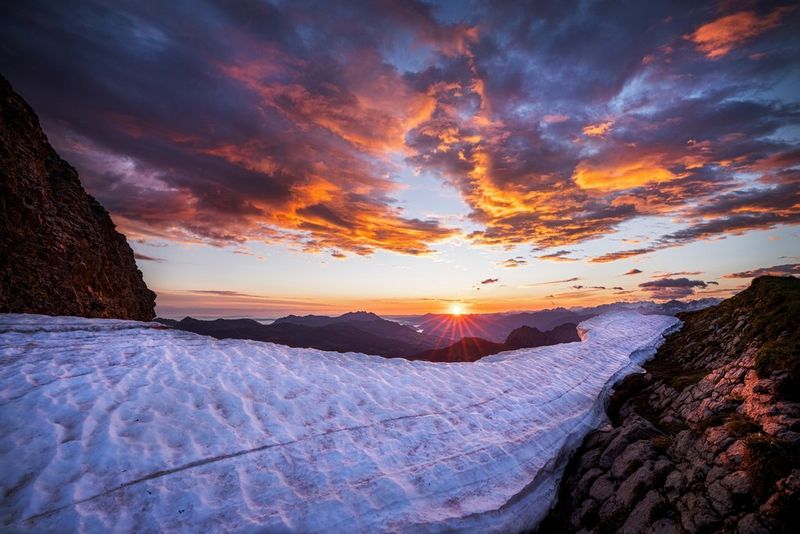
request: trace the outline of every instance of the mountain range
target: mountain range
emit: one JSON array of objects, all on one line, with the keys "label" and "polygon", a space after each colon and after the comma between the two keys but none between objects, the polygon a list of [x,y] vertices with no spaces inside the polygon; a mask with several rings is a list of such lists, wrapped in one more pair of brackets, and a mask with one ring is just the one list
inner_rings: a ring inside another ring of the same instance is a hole
[{"label": "mountain range", "polygon": [[301,347],[342,352],[358,352],[389,357],[401,357],[416,353],[433,347],[431,340],[410,327],[382,319],[372,314],[346,314],[337,318],[307,317],[288,317],[277,320],[273,324],[265,325],[251,319],[219,319],[207,321],[187,317],[179,321],[156,320],[177,329],[210,336],[220,339],[249,339],[286,345],[292,347]]},{"label": "mountain range", "polygon": [[524,325],[512,331],[508,336],[504,343],[498,343],[475,337],[466,337],[446,347],[429,350],[407,357],[411,360],[422,360],[436,362],[472,362],[486,356],[506,351],[580,341],[577,331],[577,323],[565,323],[545,333],[536,328]]},{"label": "mountain range", "polygon": [[511,332],[522,326],[529,326],[544,331],[550,330],[560,325],[568,323],[578,323],[591,317],[608,312],[632,310],[645,314],[674,315],[678,313],[702,309],[719,303],[721,299],[706,298],[685,302],[673,300],[662,303],[647,301],[612,303],[592,307],[567,309],[562,307],[532,312],[519,312],[484,314],[471,314],[455,317],[448,314],[427,314],[419,316],[396,316],[397,321],[413,325],[424,333],[436,339],[438,344],[449,344],[466,337],[478,337],[496,343],[504,343]]},{"label": "mountain range", "polygon": [[349,312],[339,316],[305,315],[290,315],[276,319],[272,324],[266,325],[252,319],[229,319],[201,320],[190,317],[179,320],[159,318],[155,320],[174,328],[217,338],[248,339],[275,343],[293,347],[312,348],[342,352],[358,352],[383,356],[442,362],[474,361],[484,356],[508,350],[548,345],[579,340],[575,331],[575,324],[601,313],[625,310],[635,310],[641,313],[672,315],[676,313],[701,309],[717,303],[719,299],[702,299],[688,302],[674,301],[659,304],[651,302],[618,303],[578,309],[557,308],[532,312],[456,315],[440,314],[400,317],[398,321],[388,320],[370,312],[363,311]]}]

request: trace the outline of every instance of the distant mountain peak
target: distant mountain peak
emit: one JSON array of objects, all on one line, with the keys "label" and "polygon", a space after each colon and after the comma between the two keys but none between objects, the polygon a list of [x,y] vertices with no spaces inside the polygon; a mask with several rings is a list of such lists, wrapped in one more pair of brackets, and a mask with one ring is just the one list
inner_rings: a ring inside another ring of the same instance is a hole
[{"label": "distant mountain peak", "polygon": [[339,319],[358,320],[381,320],[381,317],[371,312],[365,311],[356,311],[354,312],[348,312],[338,316]]}]

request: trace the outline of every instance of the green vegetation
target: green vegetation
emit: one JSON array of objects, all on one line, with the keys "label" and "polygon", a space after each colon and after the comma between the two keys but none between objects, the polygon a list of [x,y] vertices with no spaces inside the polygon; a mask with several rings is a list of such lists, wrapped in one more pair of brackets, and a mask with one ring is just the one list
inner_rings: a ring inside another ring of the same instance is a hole
[{"label": "green vegetation", "polygon": [[686,368],[685,364],[670,358],[660,358],[648,363],[645,367],[655,380],[663,380],[676,390],[680,391],[691,385],[695,384],[708,374],[708,370],[704,368],[696,369]]},{"label": "green vegetation", "polygon": [[760,339],[763,343],[756,355],[755,363],[757,372],[760,377],[765,377],[775,372],[787,372],[788,380],[784,383],[783,394],[796,398],[800,393],[800,279],[792,277],[762,277],[754,280],[751,289],[758,305],[758,313],[752,317],[743,335],[747,339]]}]

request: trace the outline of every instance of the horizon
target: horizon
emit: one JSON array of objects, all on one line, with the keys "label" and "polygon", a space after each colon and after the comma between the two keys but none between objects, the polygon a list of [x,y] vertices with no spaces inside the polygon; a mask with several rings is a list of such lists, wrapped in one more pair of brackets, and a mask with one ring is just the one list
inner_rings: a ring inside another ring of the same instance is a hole
[{"label": "horizon", "polygon": [[226,315],[202,314],[190,314],[156,315],[159,319],[178,320],[186,318],[191,318],[203,320],[224,319],[228,320],[241,319],[250,319],[258,322],[267,321],[272,321],[289,316],[319,316],[336,317],[352,313],[364,313],[376,315],[383,319],[392,321],[413,318],[417,318],[429,315],[459,316],[455,318],[468,318],[472,316],[495,315],[507,315],[535,313],[557,310],[582,311],[605,305],[635,305],[679,303],[684,304],[708,300],[725,300],[719,297],[697,297],[699,298],[659,300],[620,300],[589,306],[561,306],[555,305],[551,307],[524,309],[513,309],[496,312],[471,312],[464,310],[454,311],[451,307],[439,312],[431,312],[408,314],[382,314],[369,310],[362,310],[354,309],[333,311],[327,314],[296,312],[273,316],[245,315],[234,314]]},{"label": "horizon", "polygon": [[255,2],[109,6],[93,2],[23,3],[0,21],[0,71],[35,110],[56,152],[78,170],[82,184],[107,210],[128,239],[147,285],[158,294],[157,314],[162,317],[276,317],[368,310],[384,317],[445,313],[472,314],[594,306],[621,301],[669,301],[732,296],[760,274],[800,275],[800,32],[800,8],[790,3],[702,2],[688,9],[678,2],[634,5],[583,3],[579,9],[546,1],[531,9],[519,1],[492,7],[480,3],[393,1],[371,3]]}]

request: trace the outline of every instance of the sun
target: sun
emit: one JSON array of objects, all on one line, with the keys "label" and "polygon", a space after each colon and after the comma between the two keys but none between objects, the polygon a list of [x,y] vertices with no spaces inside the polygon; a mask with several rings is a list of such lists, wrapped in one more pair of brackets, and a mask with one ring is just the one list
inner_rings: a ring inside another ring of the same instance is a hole
[{"label": "sun", "polygon": [[463,306],[459,304],[454,304],[450,306],[450,314],[456,316],[462,315],[464,312]]}]

